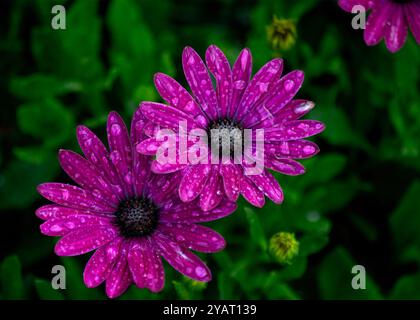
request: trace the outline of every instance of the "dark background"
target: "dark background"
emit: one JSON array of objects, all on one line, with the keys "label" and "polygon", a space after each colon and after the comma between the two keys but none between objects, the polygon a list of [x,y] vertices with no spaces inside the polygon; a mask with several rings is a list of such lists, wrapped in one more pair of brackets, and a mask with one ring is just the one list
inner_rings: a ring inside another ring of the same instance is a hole
[{"label": "dark background", "polygon": [[[323,121],[328,129],[314,139],[321,147],[321,153],[314,158],[302,162],[308,169],[306,175],[295,177],[277,176],[285,192],[285,202],[279,206],[268,201],[263,209],[250,208],[242,199],[236,213],[220,221],[209,224],[225,236],[228,246],[223,252],[203,257],[213,271],[213,281],[205,285],[187,279],[166,266],[166,286],[162,293],[154,294],[133,287],[121,298],[132,299],[205,298],[224,299],[420,299],[420,155],[419,48],[410,34],[406,44],[398,54],[389,54],[383,43],[371,48],[364,44],[362,31],[351,28],[352,15],[341,10],[335,1],[307,0],[245,0],[186,0],[38,1],[2,1],[0,13],[0,142],[0,297],[6,299],[89,299],[104,298],[103,288],[87,289],[82,282],[82,270],[88,257],[57,258],[52,251],[56,239],[40,235],[40,220],[33,215],[36,208],[46,203],[35,191],[37,184],[48,181],[70,181],[58,167],[57,152],[61,147],[79,151],[74,131],[77,124],[87,125],[104,138],[107,112],[117,110],[128,121],[141,100],[160,100],[151,81],[155,72],[165,72],[185,84],[181,63],[181,53],[184,46],[191,45],[202,55],[209,44],[217,44],[232,62],[243,47],[249,47],[253,54],[254,72],[268,60],[280,56],[285,59],[285,72],[295,69],[305,70],[305,82],[297,97],[312,100],[318,105],[307,117]],[[287,266],[277,264],[267,249],[270,237],[280,231],[293,232],[300,243],[299,255]],[[297,27],[296,44],[287,51],[277,51],[266,36],[274,15],[293,20]],[[66,290],[58,291],[51,289],[51,267],[63,263],[67,272]],[[63,3],[67,11],[66,30],[51,29],[52,5]],[[368,277],[366,290],[353,290],[351,268],[357,264],[365,266]]]}]

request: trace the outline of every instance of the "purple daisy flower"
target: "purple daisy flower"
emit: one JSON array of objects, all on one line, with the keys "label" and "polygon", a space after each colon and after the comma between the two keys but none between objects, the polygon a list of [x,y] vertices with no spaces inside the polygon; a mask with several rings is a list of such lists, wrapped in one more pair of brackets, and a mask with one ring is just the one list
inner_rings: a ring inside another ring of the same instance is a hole
[{"label": "purple daisy flower", "polygon": [[394,53],[401,49],[407,39],[408,27],[409,26],[417,43],[420,44],[420,0],[339,0],[339,6],[344,10],[350,12],[354,6],[362,6],[367,10],[371,9],[372,11],[368,18],[364,32],[364,39],[367,45],[372,46],[377,44],[384,38],[386,46],[389,51]]},{"label": "purple daisy flower", "polygon": [[163,176],[151,173],[149,157],[133,152],[133,147],[144,139],[144,129],[146,121],[138,109],[133,117],[130,136],[122,118],[115,112],[110,113],[107,126],[108,140],[110,149],[109,153],[98,137],[84,126],[77,127],[77,137],[85,158],[78,154],[67,150],[60,150],[59,159],[62,169],[81,187],[60,183],[46,183],[38,186],[38,192],[54,204],[45,205],[36,211],[37,216],[45,221],[40,228],[42,233],[49,236],[61,236],[55,247],[55,253],[60,256],[73,256],[96,250],[85,267],[84,274],[84,281],[87,287],[92,288],[106,281],[106,294],[111,298],[119,296],[133,283],[140,288],[147,288],[154,293],[162,290],[164,283],[164,271],[161,256],[175,269],[186,276],[199,281],[209,281],[211,277],[210,269],[188,249],[204,252],[217,252],[226,246],[223,237],[214,231],[197,223],[210,221],[221,218],[233,212],[237,208],[232,202],[226,201],[210,212],[203,212],[196,203],[185,204],[178,199],[176,192],[180,177],[177,173]]},{"label": "purple daisy flower", "polygon": [[[173,163],[163,163],[156,158],[152,164],[152,170],[159,174],[181,172],[182,178],[179,187],[180,199],[187,203],[198,198],[200,206],[203,210],[211,210],[223,201],[224,194],[230,201],[236,201],[240,193],[252,205],[259,207],[264,205],[266,196],[276,203],[283,202],[283,192],[278,182],[267,168],[288,175],[298,175],[304,173],[304,167],[294,159],[308,158],[318,153],[319,149],[315,143],[303,139],[319,133],[324,130],[324,125],[316,120],[298,120],[314,107],[314,103],[306,100],[292,100],[303,83],[304,73],[298,70],[293,71],[281,77],[283,66],[282,58],[271,60],[258,71],[251,80],[252,66],[252,57],[249,49],[243,49],[232,68],[221,50],[213,45],[206,50],[206,66],[198,54],[191,47],[186,47],[183,52],[182,61],[185,75],[193,96],[174,79],[164,74],[159,73],[155,75],[155,85],[161,96],[169,105],[151,102],[142,102],[141,107],[142,113],[157,127],[150,127],[147,131],[151,137],[141,142],[136,149],[141,154],[156,155],[163,143],[159,137],[158,128],[170,129],[177,133],[179,139],[198,128],[212,136],[212,130],[225,130],[230,141],[230,155],[237,144],[231,142],[236,134],[242,137],[245,130],[252,130],[251,156],[255,156],[256,149],[254,145],[259,139],[254,132],[258,130],[264,130],[263,162],[261,173],[251,175],[244,173],[249,166],[244,152],[239,157],[239,161],[197,163],[180,161],[183,152],[178,141],[175,147],[177,160]],[[220,139],[219,144],[209,150],[209,158],[223,147]],[[212,79],[206,68],[208,68],[215,78],[216,90],[212,84]],[[179,123],[187,123],[185,131],[181,132]],[[187,153],[195,146],[188,143]]]}]

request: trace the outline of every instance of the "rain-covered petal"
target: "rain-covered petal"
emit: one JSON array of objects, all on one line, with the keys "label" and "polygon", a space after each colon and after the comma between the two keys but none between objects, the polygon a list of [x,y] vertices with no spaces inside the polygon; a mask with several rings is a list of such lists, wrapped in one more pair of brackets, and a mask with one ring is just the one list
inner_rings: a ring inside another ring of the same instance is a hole
[{"label": "rain-covered petal", "polygon": [[85,285],[89,288],[93,288],[99,286],[108,276],[112,270],[115,263],[119,255],[122,240],[120,238],[116,238],[116,239],[103,246],[99,247],[94,253],[91,257],[86,265],[84,270],[83,277]]},{"label": "rain-covered petal", "polygon": [[145,155],[155,155],[159,148],[164,142],[165,141],[160,141],[155,138],[156,137],[151,137],[151,138],[144,140],[137,144],[136,149],[137,152],[142,154]]},{"label": "rain-covered petal", "polygon": [[228,61],[226,57],[222,51],[215,45],[211,45],[206,52],[206,62],[209,69],[212,73],[216,79],[217,97],[219,110],[219,116],[222,118],[226,117],[229,111],[228,109],[230,105],[231,96],[232,78],[232,74],[230,66]]},{"label": "rain-covered petal", "polygon": [[249,83],[252,72],[252,57],[251,52],[247,47],[241,51],[232,69],[232,92],[231,103],[229,109],[229,118],[233,118],[234,114],[235,114],[244,93]]},{"label": "rain-covered petal", "polygon": [[224,190],[228,198],[232,201],[236,201],[238,198],[240,190],[240,183],[242,175],[242,170],[239,165],[231,164],[221,164],[220,167],[220,173],[223,179]]},{"label": "rain-covered petal", "polygon": [[159,226],[159,231],[163,233],[181,245],[189,249],[197,251],[202,252],[210,253],[220,251],[225,247],[226,243],[223,237],[218,233],[207,227],[202,226],[195,224],[166,223],[164,223]]},{"label": "rain-covered petal", "polygon": [[269,198],[275,203],[279,204],[283,201],[284,197],[283,192],[278,182],[272,174],[265,170],[262,174],[258,175],[248,176],[259,189]]},{"label": "rain-covered petal", "polygon": [[150,244],[148,239],[137,239],[132,241],[129,253],[128,254],[128,262],[131,272],[133,280],[137,287],[142,288],[148,288],[153,292],[158,292],[162,290],[164,286],[164,271],[162,262],[160,257],[157,253],[152,244]]},{"label": "rain-covered petal", "polygon": [[103,144],[97,136],[85,126],[77,126],[77,138],[80,146],[83,152],[87,159],[97,167],[102,176],[107,177],[108,181],[112,183],[114,192],[115,192],[121,200],[124,196],[122,185],[117,172],[115,168],[110,160],[108,152]]},{"label": "rain-covered petal", "polygon": [[211,280],[211,273],[209,269],[196,255],[192,254],[189,250],[184,248],[177,243],[166,236],[159,232],[155,232],[152,237],[152,239],[157,245],[160,253],[174,269],[188,277],[193,279],[199,281],[207,282]]},{"label": "rain-covered petal", "polygon": [[367,10],[371,8],[375,1],[376,0],[339,0],[338,5],[344,10],[348,12],[352,12],[352,9],[356,6],[362,6]]},{"label": "rain-covered petal", "polygon": [[303,165],[302,165],[298,162],[292,159],[278,158],[269,156],[265,156],[265,167],[272,170],[279,172],[283,174],[294,176],[295,175],[299,175],[305,173],[305,169]]},{"label": "rain-covered petal", "polygon": [[88,190],[96,194],[100,194],[102,199],[112,206],[118,206],[119,201],[107,179],[102,176],[95,166],[78,154],[72,151],[66,150],[59,150],[59,162],[64,171],[78,184],[83,188]]},{"label": "rain-covered petal", "polygon": [[272,85],[275,81],[280,76],[283,69],[283,59],[273,59],[263,66],[254,76],[247,87],[244,93],[236,111],[235,119],[239,121],[247,114],[249,114],[255,105],[258,105],[258,103],[269,91]]},{"label": "rain-covered petal", "polygon": [[151,167],[151,170],[155,173],[159,174],[163,174],[172,173],[183,169],[188,165],[186,164],[173,163],[165,162],[167,163],[162,163],[157,160],[153,160]]},{"label": "rain-covered petal", "polygon": [[112,270],[106,280],[106,293],[109,298],[115,298],[119,296],[126,291],[132,282],[132,278],[127,259],[128,247],[128,243],[122,243],[117,261],[115,263]]},{"label": "rain-covered petal", "polygon": [[164,210],[161,214],[161,221],[180,223],[196,223],[207,222],[223,218],[231,214],[236,210],[237,206],[235,203],[228,201],[228,199],[222,199],[221,203],[215,208],[211,210],[207,211],[202,210],[197,206],[195,202],[191,203],[180,203]]},{"label": "rain-covered petal", "polygon": [[244,126],[248,127],[252,127],[265,119],[274,118],[275,114],[290,102],[302,86],[304,79],[304,73],[299,70],[294,70],[275,82],[262,102],[255,107],[252,112],[248,113],[243,119]]},{"label": "rain-covered petal", "polygon": [[217,119],[218,113],[217,111],[218,107],[216,94],[210,76],[204,63],[195,50],[190,47],[186,47],[183,52],[182,61],[184,73],[191,90],[202,109],[209,118],[214,120]]},{"label": "rain-covered petal", "polygon": [[222,184],[221,178],[218,172],[218,168],[216,166],[212,166],[212,172],[211,172],[204,188],[200,195],[199,202],[201,209],[208,211],[218,206],[221,201],[223,197],[224,192]]},{"label": "rain-covered petal", "polygon": [[107,133],[110,150],[110,158],[116,169],[124,185],[124,189],[129,197],[134,195],[132,172],[132,146],[127,128],[123,120],[117,112],[110,112],[107,123]]},{"label": "rain-covered petal", "polygon": [[199,165],[194,165],[189,167],[185,169],[185,173],[180,183],[179,188],[179,195],[182,201],[187,202],[194,200],[202,191],[205,185],[209,175],[211,171],[211,165],[201,164],[197,164]]},{"label": "rain-covered petal", "polygon": [[385,42],[386,46],[390,52],[396,52],[401,49],[405,42],[407,38],[408,32],[408,27],[404,12],[404,7],[398,4],[393,4],[392,12],[390,18],[389,24],[387,26],[385,34]]},{"label": "rain-covered petal", "polygon": [[178,132],[180,127],[184,122],[190,128],[198,128],[202,126],[195,122],[194,118],[190,115],[180,110],[170,106],[164,104],[152,102],[143,102],[140,107],[142,112],[146,118],[158,125]]},{"label": "rain-covered petal", "polygon": [[420,45],[420,5],[417,3],[407,3],[404,7],[404,9],[405,15],[416,42]]},{"label": "rain-covered petal", "polygon": [[163,204],[174,199],[178,199],[177,193],[179,185],[181,178],[181,172],[170,173],[163,175],[154,174],[148,185],[148,196],[157,204],[163,205]]},{"label": "rain-covered petal", "polygon": [[110,206],[104,201],[99,197],[102,195],[97,195],[88,191],[75,186],[70,185],[61,183],[46,183],[39,185],[37,189],[40,194],[47,199],[58,204],[75,208],[77,209],[94,211],[102,213],[113,213],[115,210],[115,208]]},{"label": "rain-covered petal", "polygon": [[47,220],[52,218],[56,218],[63,217],[69,215],[76,215],[80,214],[85,215],[96,215],[100,214],[97,212],[86,210],[81,210],[73,208],[60,206],[61,205],[52,204],[48,204],[50,205],[45,205],[37,209],[35,213],[37,217],[38,217],[43,220]]},{"label": "rain-covered petal", "polygon": [[94,226],[100,227],[105,226],[111,226],[112,222],[112,216],[106,216],[83,214],[75,214],[61,217],[52,218],[42,224],[40,227],[41,232],[46,235],[53,236],[62,236],[67,234],[77,229]]},{"label": "rain-covered petal", "polygon": [[377,44],[381,41],[385,34],[386,29],[386,25],[389,21],[391,13],[392,5],[391,1],[386,1],[382,5],[374,7],[372,11],[367,20],[366,27],[364,31],[364,39],[367,45],[371,46]]},{"label": "rain-covered petal", "polygon": [[275,141],[282,141],[297,140],[309,137],[317,134],[323,131],[325,127],[323,123],[315,120],[296,120],[294,121],[290,121],[285,123],[281,126],[276,128],[270,128],[265,130],[264,135],[264,140],[268,143]]},{"label": "rain-covered petal", "polygon": [[118,231],[114,228],[109,226],[105,227],[91,226],[82,229],[78,229],[66,235],[60,239],[57,243],[55,247],[55,253],[60,256],[73,256],[83,254],[87,252],[91,251],[107,243],[114,239],[118,236]]},{"label": "rain-covered petal", "polygon": [[319,152],[318,146],[314,143],[310,141],[302,140],[295,140],[293,141],[289,141],[277,143],[264,144],[264,151],[270,155],[274,155],[280,158],[288,158],[301,159],[308,158],[313,156]]},{"label": "rain-covered petal", "polygon": [[181,86],[178,82],[169,76],[165,74],[161,73],[157,73],[154,78],[155,85],[159,93],[164,100],[169,104],[179,110],[194,117],[203,114],[199,106],[185,88]]},{"label": "rain-covered petal", "polygon": [[265,198],[263,192],[258,189],[251,180],[252,176],[249,177],[245,175],[242,178],[240,187],[242,187],[240,191],[243,196],[248,202],[257,207],[263,207],[265,202]]}]

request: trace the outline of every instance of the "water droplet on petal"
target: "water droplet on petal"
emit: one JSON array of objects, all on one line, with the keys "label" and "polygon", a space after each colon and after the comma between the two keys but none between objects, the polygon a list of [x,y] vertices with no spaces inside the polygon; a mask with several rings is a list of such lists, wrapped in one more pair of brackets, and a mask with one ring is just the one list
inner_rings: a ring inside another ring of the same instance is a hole
[{"label": "water droplet on petal", "polygon": [[295,84],[293,80],[286,80],[284,84],[284,87],[286,91],[291,91],[294,87]]},{"label": "water droplet on petal", "polygon": [[195,272],[198,277],[201,278],[205,277],[207,273],[206,274],[206,270],[202,267],[199,266],[195,268]]},{"label": "water droplet on petal", "polygon": [[113,124],[111,127],[111,133],[114,135],[119,135],[121,132],[121,126],[117,124]]}]

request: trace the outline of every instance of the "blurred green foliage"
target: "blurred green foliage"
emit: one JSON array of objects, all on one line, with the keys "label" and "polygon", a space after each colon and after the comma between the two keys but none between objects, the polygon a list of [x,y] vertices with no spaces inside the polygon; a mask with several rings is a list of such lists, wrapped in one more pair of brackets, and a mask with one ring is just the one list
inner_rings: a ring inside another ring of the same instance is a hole
[{"label": "blurred green foliage", "polygon": [[[54,240],[40,235],[34,211],[44,201],[35,193],[36,184],[47,181],[67,181],[59,168],[56,156],[59,148],[78,149],[75,136],[75,124],[86,124],[104,137],[107,111],[116,110],[128,120],[141,100],[159,100],[153,85],[153,73],[166,72],[185,84],[181,64],[182,47],[190,44],[202,54],[207,46],[214,43],[224,50],[232,63],[243,46],[248,46],[253,54],[254,72],[272,57],[284,57],[286,70],[304,69],[306,80],[297,97],[313,100],[317,105],[310,117],[326,122],[327,130],[315,139],[322,149],[317,157],[303,161],[308,173],[298,177],[276,176],[284,188],[285,200],[281,206],[268,202],[263,209],[252,208],[241,200],[237,212],[228,218],[209,224],[225,236],[228,246],[222,253],[202,256],[213,271],[213,281],[206,286],[187,279],[166,266],[166,289],[158,295],[132,287],[120,299],[244,299],[420,299],[420,176],[420,106],[419,79],[420,61],[419,48],[411,37],[400,53],[390,54],[383,46],[368,47],[363,43],[362,32],[351,29],[351,16],[339,9],[335,1],[307,0],[292,1],[270,0],[159,0],[60,1],[44,0],[31,1],[19,0],[7,3],[1,13],[0,46],[0,90],[2,99],[0,137],[0,204],[1,216],[0,297],[4,299],[105,299],[103,288],[88,289],[83,285],[82,272],[87,256],[60,259],[53,254]],[[288,51],[273,51],[265,33],[274,16],[295,21],[297,28],[296,44]],[[290,265],[280,265],[268,253],[268,240],[279,231],[293,232],[300,243],[299,252]],[[51,29],[51,7],[60,2],[67,8],[67,30]],[[366,290],[352,290],[351,285],[351,267],[356,264],[365,266],[368,276]],[[51,267],[62,263],[67,269],[66,290],[51,289]]]}]

